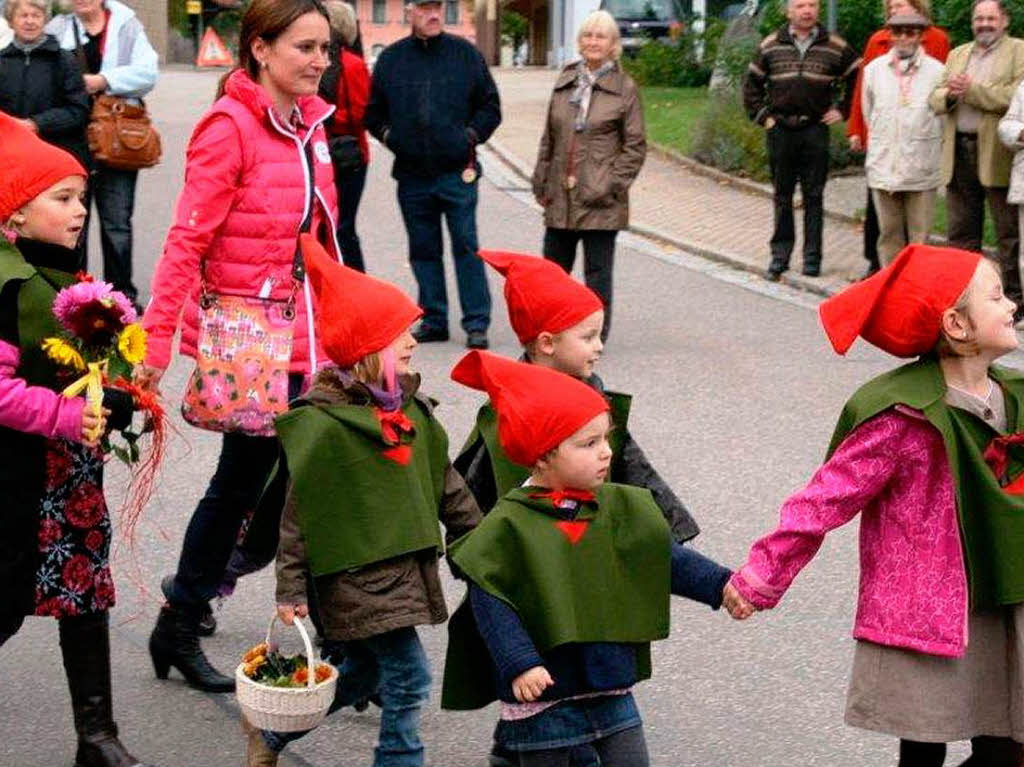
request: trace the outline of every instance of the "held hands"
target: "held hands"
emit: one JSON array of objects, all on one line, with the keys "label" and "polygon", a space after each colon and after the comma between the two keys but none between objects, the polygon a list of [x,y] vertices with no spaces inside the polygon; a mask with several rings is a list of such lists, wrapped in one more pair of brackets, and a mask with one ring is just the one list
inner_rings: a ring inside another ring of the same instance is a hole
[{"label": "held hands", "polygon": [[859,154],[864,152],[864,145],[862,137],[858,135],[851,135],[849,138],[849,148],[852,153]]},{"label": "held hands", "polygon": [[747,601],[731,583],[727,583],[723,590],[723,605],[727,610],[732,618],[736,620],[744,620],[750,617],[757,609]]},{"label": "held hands", "polygon": [[81,431],[80,439],[81,443],[88,447],[93,448],[97,447],[102,437],[106,430],[106,421],[111,412],[108,408],[103,408],[101,414],[97,414],[91,407],[87,406],[83,410],[82,414]]},{"label": "held hands", "polygon": [[83,78],[86,90],[91,95],[105,91],[108,87],[108,83],[105,77],[101,74],[84,74]]},{"label": "held hands", "polygon": [[513,680],[512,687],[516,700],[522,703],[533,702],[541,696],[546,688],[552,686],[554,682],[547,669],[542,666],[536,666],[521,674]]},{"label": "held hands", "polygon": [[277,614],[280,620],[286,625],[292,625],[296,617],[303,618],[308,615],[308,606],[305,604],[277,604]]},{"label": "held hands", "polygon": [[821,122],[828,126],[842,121],[843,119],[841,112],[833,106],[826,112],[821,119]]},{"label": "held hands", "polygon": [[951,76],[948,80],[947,85],[949,95],[956,98],[961,98],[968,90],[972,83],[971,78],[966,72]]}]

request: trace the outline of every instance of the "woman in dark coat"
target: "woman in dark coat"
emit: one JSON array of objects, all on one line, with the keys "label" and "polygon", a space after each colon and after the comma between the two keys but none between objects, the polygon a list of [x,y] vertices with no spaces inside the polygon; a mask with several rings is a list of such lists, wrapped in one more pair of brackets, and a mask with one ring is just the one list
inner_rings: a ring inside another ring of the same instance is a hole
[{"label": "woman in dark coat", "polygon": [[80,71],[72,53],[61,49],[56,38],[45,33],[44,28],[49,16],[49,3],[44,0],[8,0],[3,12],[14,33],[14,40],[0,52],[0,110],[16,118],[47,142],[68,150],[88,168],[86,132],[90,109],[89,101]]}]

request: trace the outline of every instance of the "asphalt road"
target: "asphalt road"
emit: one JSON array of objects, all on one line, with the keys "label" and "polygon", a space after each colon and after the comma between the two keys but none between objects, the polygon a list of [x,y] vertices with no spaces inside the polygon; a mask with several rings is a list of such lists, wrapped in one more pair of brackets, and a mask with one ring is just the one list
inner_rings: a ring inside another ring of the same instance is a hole
[{"label": "asphalt road", "polygon": [[[774,524],[781,501],[810,477],[821,459],[841,405],[860,382],[892,365],[889,359],[861,343],[844,359],[833,355],[818,325],[812,298],[626,235],[618,250],[614,326],[599,371],[609,386],[635,394],[631,430],[704,527],[695,547],[725,564],[741,564],[751,541]],[[654,677],[637,688],[653,763],[659,767],[775,767],[895,764],[895,738],[848,728],[842,721],[853,643],[850,637],[857,584],[856,526],[856,522],[832,535],[777,609],[740,625],[697,604],[673,600],[673,636],[654,647]],[[116,709],[124,740],[137,755],[161,767],[242,765],[244,749],[234,697],[193,692],[177,677],[156,681],[145,645],[159,605],[158,578],[174,568],[187,520],[213,469],[220,439],[175,420],[178,427],[156,497],[144,517],[133,554],[122,549],[115,562],[119,600],[113,615]],[[33,618],[0,652],[0,766],[51,767],[73,762],[74,739],[54,620]],[[213,97],[216,74],[166,71],[150,103],[165,139],[165,163],[141,177],[136,212],[136,262],[141,284],[148,285],[182,180],[184,146],[192,126]],[[359,215],[368,268],[415,294],[386,151],[375,146],[371,177]],[[482,247],[538,251],[542,234],[542,221],[521,184],[487,156],[478,216]],[[260,640],[273,608],[273,575],[269,570],[245,579],[217,613],[221,629],[203,645],[220,669],[230,673],[244,649]],[[341,712],[288,751],[281,765],[352,767],[369,765],[378,721],[372,706],[368,713]],[[453,714],[438,710],[437,685],[421,724],[430,766],[483,767],[496,711]],[[438,411],[456,449],[469,430],[480,396],[450,382],[446,373],[462,352],[457,313],[452,315],[453,342],[419,348],[416,359],[427,391],[442,401]],[[500,280],[491,275],[495,307],[491,338],[494,351],[514,356],[519,350],[506,318]],[[443,626],[421,629],[437,681],[441,675],[446,633]],[[190,365],[178,358],[165,378],[165,390],[175,409]],[[114,467],[109,474],[112,506],[124,476]],[[449,604],[461,600],[462,586],[448,580]],[[958,764],[959,746],[948,761]]]}]

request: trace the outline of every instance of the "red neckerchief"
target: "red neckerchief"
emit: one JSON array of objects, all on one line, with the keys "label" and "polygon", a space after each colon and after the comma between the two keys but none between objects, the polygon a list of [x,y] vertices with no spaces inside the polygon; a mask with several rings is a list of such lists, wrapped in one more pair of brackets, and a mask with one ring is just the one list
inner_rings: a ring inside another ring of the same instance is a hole
[{"label": "red neckerchief", "polygon": [[[532,499],[539,499],[546,498],[551,500],[554,507],[559,508],[570,504],[574,505],[596,501],[596,495],[590,491],[574,489],[569,489],[541,492],[529,493],[528,497]],[[561,531],[572,545],[577,544],[586,532],[590,524],[590,520],[554,520],[553,525]]]},{"label": "red neckerchief", "polygon": [[1010,435],[997,437],[992,440],[984,452],[983,457],[985,461],[991,468],[1001,486],[1005,483],[1009,457],[1009,448],[1014,445],[1024,445],[1024,432]]},{"label": "red neckerchief", "polygon": [[414,435],[415,427],[413,423],[401,410],[385,411],[380,408],[374,408],[374,412],[380,424],[382,439],[389,447],[381,452],[383,457],[396,463],[404,466],[410,463],[412,456],[412,445],[400,443],[402,434]]}]

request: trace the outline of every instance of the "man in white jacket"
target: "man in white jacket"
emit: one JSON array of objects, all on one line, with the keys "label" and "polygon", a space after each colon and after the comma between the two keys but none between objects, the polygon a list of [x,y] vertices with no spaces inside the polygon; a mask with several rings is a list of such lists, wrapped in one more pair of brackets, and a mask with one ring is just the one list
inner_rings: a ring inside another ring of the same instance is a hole
[{"label": "man in white jacket", "polygon": [[1018,206],[1019,226],[1022,238],[1024,238],[1024,80],[1015,91],[1007,112],[998,125],[999,138],[1005,146],[1015,151],[1007,200],[1011,204]]},{"label": "man in white jacket", "polygon": [[930,22],[915,11],[891,16],[887,23],[893,38],[892,50],[886,55],[876,58],[864,69],[862,108],[870,137],[865,164],[868,185],[872,192],[879,219],[878,254],[883,264],[889,264],[908,242],[925,242],[933,224],[936,191],[942,180],[942,120],[929,108],[928,97],[942,78],[944,69],[941,63],[924,52],[920,45],[921,35]]}]

